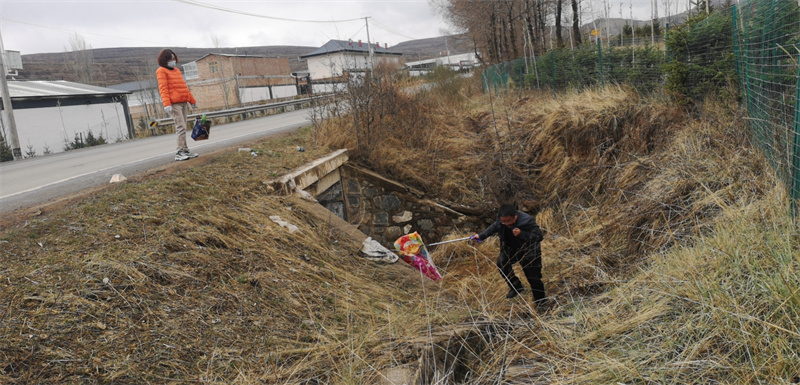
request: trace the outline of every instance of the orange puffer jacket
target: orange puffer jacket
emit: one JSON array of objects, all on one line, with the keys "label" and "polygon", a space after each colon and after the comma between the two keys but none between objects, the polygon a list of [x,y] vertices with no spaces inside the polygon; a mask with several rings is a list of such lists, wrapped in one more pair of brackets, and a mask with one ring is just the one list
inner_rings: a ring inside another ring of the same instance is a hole
[{"label": "orange puffer jacket", "polygon": [[195,104],[196,100],[191,93],[183,78],[181,71],[176,68],[171,69],[163,67],[159,67],[156,72],[158,82],[159,92],[165,107],[170,106],[175,103],[186,103]]}]

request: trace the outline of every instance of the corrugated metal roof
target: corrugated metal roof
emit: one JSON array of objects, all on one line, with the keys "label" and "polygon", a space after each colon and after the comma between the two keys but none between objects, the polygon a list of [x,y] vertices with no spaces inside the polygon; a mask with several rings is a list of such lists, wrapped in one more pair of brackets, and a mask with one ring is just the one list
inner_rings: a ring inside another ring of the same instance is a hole
[{"label": "corrugated metal roof", "polygon": [[[351,40],[347,41],[343,40],[330,40],[329,42],[309,54],[301,55],[300,58],[306,58],[315,56],[324,55],[340,52],[349,52],[368,53],[370,44],[363,42],[355,42]],[[373,48],[373,53],[379,55],[397,55],[401,57],[402,53],[393,51],[389,48],[382,47],[375,44],[371,44]]]},{"label": "corrugated metal roof", "polygon": [[213,53],[209,53],[191,62],[181,65],[184,66],[191,63],[196,63],[206,59],[208,57],[212,56],[216,56],[234,58],[253,58],[262,59],[260,58],[267,59],[282,59],[281,57],[275,56],[250,55],[233,54]]},{"label": "corrugated metal roof", "polygon": [[132,92],[106,88],[66,81],[8,81],[9,93],[12,99],[19,98],[41,98],[71,96],[104,95],[114,95],[129,94]]},{"label": "corrugated metal roof", "polygon": [[114,85],[109,86],[109,88],[116,90],[135,92],[136,91],[151,89],[159,87],[158,86],[157,78],[150,79],[144,80],[125,83]]}]

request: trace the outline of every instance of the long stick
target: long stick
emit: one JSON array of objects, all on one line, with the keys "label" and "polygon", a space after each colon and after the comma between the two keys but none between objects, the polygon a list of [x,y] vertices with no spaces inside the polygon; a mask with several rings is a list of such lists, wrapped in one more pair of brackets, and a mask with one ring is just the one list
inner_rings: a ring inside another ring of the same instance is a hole
[{"label": "long stick", "polygon": [[445,241],[429,244],[426,246],[434,246],[442,244],[451,243],[461,241],[468,240],[471,238],[469,237],[463,237],[465,238],[461,238],[452,240]]}]

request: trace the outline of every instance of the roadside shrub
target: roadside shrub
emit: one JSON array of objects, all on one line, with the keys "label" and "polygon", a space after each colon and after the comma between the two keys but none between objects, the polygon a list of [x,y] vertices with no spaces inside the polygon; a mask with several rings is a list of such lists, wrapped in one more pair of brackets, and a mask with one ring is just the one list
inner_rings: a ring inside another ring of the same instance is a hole
[{"label": "roadside shrub", "polygon": [[76,133],[73,141],[65,143],[64,151],[66,151],[105,144],[107,143],[106,139],[101,135],[95,136],[91,130],[88,130],[84,138],[84,133]]},{"label": "roadside shrub", "polygon": [[13,154],[12,150],[3,139],[1,142],[0,140],[0,162],[11,161],[13,160]]}]

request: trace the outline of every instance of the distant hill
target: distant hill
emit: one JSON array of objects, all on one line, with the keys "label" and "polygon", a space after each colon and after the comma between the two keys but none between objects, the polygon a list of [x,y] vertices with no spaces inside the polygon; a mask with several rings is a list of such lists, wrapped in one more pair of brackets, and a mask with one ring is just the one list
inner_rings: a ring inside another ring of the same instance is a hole
[{"label": "distant hill", "polygon": [[[151,78],[157,66],[156,58],[163,47],[133,47],[131,48],[107,48],[91,50],[94,64],[91,84],[104,87]],[[299,56],[313,51],[319,47],[301,46],[254,46],[252,47],[215,48],[193,48],[171,47],[179,56],[181,62],[186,63],[196,60],[210,53],[234,54],[289,58],[291,71],[307,70],[306,60],[299,60]],[[19,80],[58,80],[79,81],[72,66],[74,53],[69,52],[22,55],[23,68],[15,78]],[[462,36],[449,36],[408,41],[389,48],[404,53],[404,60],[411,61],[438,56],[447,49],[452,53],[470,52],[470,43]]]},{"label": "distant hill", "polygon": [[[634,20],[623,18],[608,17],[608,29],[611,35],[619,35],[626,24],[630,24],[634,27],[650,26],[650,20]],[[657,19],[661,27],[665,28],[668,24],[673,27],[683,24],[689,17],[689,12],[683,12],[667,16],[666,17],[664,9],[660,9],[659,12],[660,17]],[[606,18],[598,18],[591,22],[584,25],[585,28],[599,28],[605,35],[606,29]],[[724,8],[730,7],[733,2],[732,0],[711,0],[710,5],[718,10]]]},{"label": "distant hill", "polygon": [[428,59],[434,57],[441,56],[444,51],[448,51],[452,54],[468,53],[473,51],[473,42],[465,35],[452,35],[454,36],[439,37],[415,40],[399,43],[390,49],[403,53],[405,61],[412,61]]},{"label": "distant hill", "polygon": [[[157,65],[155,60],[163,47],[135,47],[131,48],[108,48],[91,50],[94,63],[92,85],[107,86],[140,80],[154,75]],[[236,54],[275,57],[288,57],[292,71],[306,69],[305,61],[298,59],[299,55],[313,51],[316,47],[292,46],[261,46],[259,47],[213,48],[191,48],[171,47],[178,55],[182,63],[188,63],[211,53]],[[72,66],[73,58],[73,53],[69,52],[22,55],[23,70],[19,71],[18,80],[59,80],[78,81]]]}]

